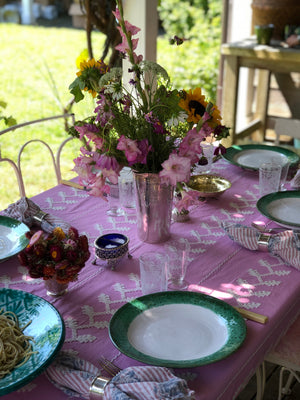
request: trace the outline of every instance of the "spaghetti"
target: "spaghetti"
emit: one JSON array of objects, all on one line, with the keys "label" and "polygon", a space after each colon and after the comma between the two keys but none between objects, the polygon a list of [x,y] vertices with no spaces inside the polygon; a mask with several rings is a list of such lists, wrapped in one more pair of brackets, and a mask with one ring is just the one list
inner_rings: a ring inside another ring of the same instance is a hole
[{"label": "spaghetti", "polygon": [[18,317],[12,312],[1,309],[0,312],[0,379],[10,373],[14,368],[19,367],[25,363],[33,353],[30,341],[32,337],[24,335],[23,331],[32,321],[22,328],[19,325]]}]

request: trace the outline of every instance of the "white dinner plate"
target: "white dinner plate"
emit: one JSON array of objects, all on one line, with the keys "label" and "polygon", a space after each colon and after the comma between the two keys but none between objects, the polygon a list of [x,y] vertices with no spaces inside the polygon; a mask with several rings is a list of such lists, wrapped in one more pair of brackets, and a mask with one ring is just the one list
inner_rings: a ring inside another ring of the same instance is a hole
[{"label": "white dinner plate", "polygon": [[251,144],[247,145],[234,145],[226,150],[226,152],[222,157],[231,163],[246,169],[254,170],[258,170],[260,165],[265,162],[274,162],[278,163],[282,165],[289,161],[291,165],[296,165],[299,161],[299,156],[294,152],[282,147],[276,146],[260,145]]},{"label": "white dinner plate", "polygon": [[223,301],[200,293],[175,291],[171,292],[160,292],[140,297],[126,304],[115,313],[110,322],[109,331],[111,340],[119,350],[130,357],[149,364],[170,367],[192,367],[211,363],[226,357],[237,349],[245,339],[246,327],[244,320],[235,309]]},{"label": "white dinner plate", "polygon": [[0,262],[5,260],[10,257],[18,253],[26,247],[29,242],[25,235],[29,230],[28,226],[21,222],[12,218],[4,216],[0,216]]},{"label": "white dinner plate", "polygon": [[271,220],[277,223],[278,225],[290,228],[300,228],[300,191],[286,191],[282,192],[278,192],[269,194],[264,196],[258,200],[257,204],[257,208],[260,212]]}]

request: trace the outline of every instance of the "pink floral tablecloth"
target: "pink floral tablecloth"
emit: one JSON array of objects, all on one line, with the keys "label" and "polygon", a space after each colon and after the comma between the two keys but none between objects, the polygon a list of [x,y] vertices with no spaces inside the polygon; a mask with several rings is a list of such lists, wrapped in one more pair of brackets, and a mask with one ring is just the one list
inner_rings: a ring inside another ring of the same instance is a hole
[{"label": "pink floral tablecloth", "polygon": [[[273,347],[300,311],[300,272],[267,252],[251,251],[243,248],[229,238],[221,227],[221,221],[250,225],[252,221],[270,222],[257,211],[256,204],[259,193],[257,172],[247,171],[221,160],[213,165],[213,172],[230,180],[232,184],[231,188],[217,198],[209,198],[199,206],[191,209],[190,220],[184,223],[173,223],[171,229],[172,237],[184,237],[189,240],[191,247],[190,262],[186,277],[190,285],[188,290],[198,291],[220,298],[231,304],[269,316],[269,322],[264,325],[247,320],[247,334],[245,342],[234,354],[216,363],[195,368],[172,369],[176,375],[187,380],[189,387],[195,391],[197,400],[233,399],[244,387],[268,351]],[[140,254],[149,250],[158,251],[164,244],[145,244],[136,237],[136,215],[132,213],[117,218],[109,217],[106,213],[107,204],[100,199],[90,196],[84,191],[60,185],[33,198],[43,211],[59,216],[78,229],[80,233],[88,236],[92,254],[78,281],[70,285],[67,294],[59,298],[48,297],[42,280],[30,280],[26,274],[27,270],[19,264],[16,256],[0,264],[0,287],[24,290],[43,297],[54,305],[62,315],[66,328],[66,337],[63,349],[97,365],[100,355],[108,358],[123,368],[142,364],[120,353],[110,341],[108,330],[109,321],[116,310],[129,300],[141,295],[138,260]],[[114,272],[106,267],[105,263],[98,261],[94,266],[94,241],[98,236],[111,232],[121,232],[130,238],[129,248],[132,259],[123,259]],[[51,384],[43,373],[30,383],[17,391],[4,397],[8,400],[41,400],[62,400],[68,397]]]}]

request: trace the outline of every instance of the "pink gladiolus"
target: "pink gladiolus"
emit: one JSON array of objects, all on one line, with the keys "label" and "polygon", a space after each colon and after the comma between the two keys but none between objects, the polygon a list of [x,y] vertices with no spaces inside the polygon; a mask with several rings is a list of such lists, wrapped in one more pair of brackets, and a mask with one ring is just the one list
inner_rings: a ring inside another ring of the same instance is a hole
[{"label": "pink gladiolus", "polygon": [[201,143],[205,137],[201,131],[199,133],[196,128],[192,128],[183,139],[179,147],[179,151],[178,155],[182,157],[186,157],[190,158],[192,164],[196,163],[199,159],[198,154],[202,153]]},{"label": "pink gladiolus", "polygon": [[144,139],[140,141],[139,140],[137,144],[140,151],[140,153],[137,158],[136,161],[136,163],[147,164],[147,158],[149,151],[153,150],[151,145],[149,145],[148,139]]},{"label": "pink gladiolus", "polygon": [[128,161],[129,165],[131,165],[135,163],[139,154],[141,154],[141,152],[138,147],[137,142],[131,139],[127,138],[123,135],[122,135],[119,140],[117,147],[117,149],[125,151],[125,155]]},{"label": "pink gladiolus", "polygon": [[170,183],[174,186],[179,182],[188,182],[190,175],[190,171],[191,165],[190,160],[186,157],[181,157],[175,154],[171,154],[167,160],[162,163],[163,170],[159,174],[163,182]]},{"label": "pink gladiolus", "polygon": [[88,144],[92,141],[97,149],[101,150],[103,146],[104,141],[103,138],[97,136],[95,133],[98,132],[98,128],[95,125],[89,124],[86,125],[82,126],[75,126],[76,131],[80,133],[80,139],[82,139],[84,135],[85,136],[87,140],[87,144]]},{"label": "pink gladiolus", "polygon": [[200,203],[199,198],[199,192],[191,190],[189,191],[183,191],[181,192],[182,198],[177,202],[176,203],[176,207],[179,212],[183,210],[181,209],[185,209],[187,210],[190,206],[199,204]]}]

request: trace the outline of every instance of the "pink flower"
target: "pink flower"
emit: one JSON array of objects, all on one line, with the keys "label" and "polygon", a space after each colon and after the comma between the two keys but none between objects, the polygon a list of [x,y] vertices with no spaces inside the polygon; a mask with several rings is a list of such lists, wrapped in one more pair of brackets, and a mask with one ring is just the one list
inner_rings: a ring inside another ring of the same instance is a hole
[{"label": "pink flower", "polygon": [[[118,176],[122,168],[117,161],[115,157],[112,157],[105,154],[101,154],[96,162],[97,167],[98,166],[102,176],[109,179],[111,183],[116,184],[118,181]],[[102,183],[100,186],[102,187]]]},{"label": "pink flower", "polygon": [[195,164],[198,160],[199,158],[198,154],[202,153],[201,143],[205,137],[203,133],[199,132],[198,132],[196,128],[194,128],[189,131],[180,144],[179,149],[179,156],[183,157],[187,157],[191,159],[191,164]]},{"label": "pink flower", "polygon": [[137,144],[140,151],[140,153],[137,158],[136,161],[137,163],[146,164],[147,164],[147,158],[149,151],[153,150],[151,145],[149,145],[148,139],[144,139],[139,141],[138,142]]},{"label": "pink flower", "polygon": [[98,132],[98,128],[94,125],[90,124],[85,124],[87,125],[79,126],[75,126],[75,130],[80,133],[79,139],[80,138],[81,139],[85,136],[87,140],[87,144],[88,144],[92,141],[97,149],[102,149],[104,141],[103,138],[97,136],[96,133]]},{"label": "pink flower", "polygon": [[107,195],[109,192],[109,186],[105,184],[106,178],[102,175],[103,176],[99,176],[98,178],[90,188],[91,188],[89,194],[99,197],[106,201],[107,201]]},{"label": "pink flower", "polygon": [[181,209],[186,209],[187,211],[188,207],[189,207],[195,204],[199,204],[200,203],[199,198],[199,192],[191,190],[189,191],[182,191],[181,194],[182,198],[176,203],[176,207],[179,212],[183,210]]},{"label": "pink flower", "polygon": [[190,177],[190,170],[191,166],[190,159],[186,157],[181,157],[175,154],[171,154],[168,159],[162,163],[163,170],[159,174],[163,182],[170,183],[174,186],[179,182],[187,182]]},{"label": "pink flower", "polygon": [[80,156],[73,160],[75,165],[76,166],[72,169],[78,174],[80,180],[86,182],[90,181],[93,174],[92,169],[91,161],[92,161],[91,157],[83,156],[85,155],[80,155]]},{"label": "pink flower", "polygon": [[119,140],[118,142],[117,149],[125,151],[125,155],[128,161],[129,165],[131,165],[135,163],[137,159],[139,154],[141,154],[141,152],[138,147],[137,141],[127,138],[123,135],[122,135]]},{"label": "pink flower", "polygon": [[112,119],[115,117],[111,109],[111,104],[104,95],[105,94],[101,94],[99,95],[99,99],[97,102],[98,106],[96,107],[94,111],[97,115],[96,118],[96,122],[100,122],[100,126],[103,127]]},{"label": "pink flower", "polygon": [[[137,56],[134,52],[134,51],[137,47],[138,43],[138,39],[132,39],[132,36],[137,34],[140,30],[141,29],[131,24],[127,21],[125,19],[124,23],[126,32],[127,32],[130,37],[132,46],[132,55],[135,63],[137,64],[141,62],[143,58],[142,55]],[[126,35],[120,26],[118,26],[118,29],[120,33],[122,40],[123,41],[114,48],[124,54],[129,53],[130,49]],[[122,19],[119,11],[117,7],[115,12],[113,12],[113,13],[118,20]]]}]

